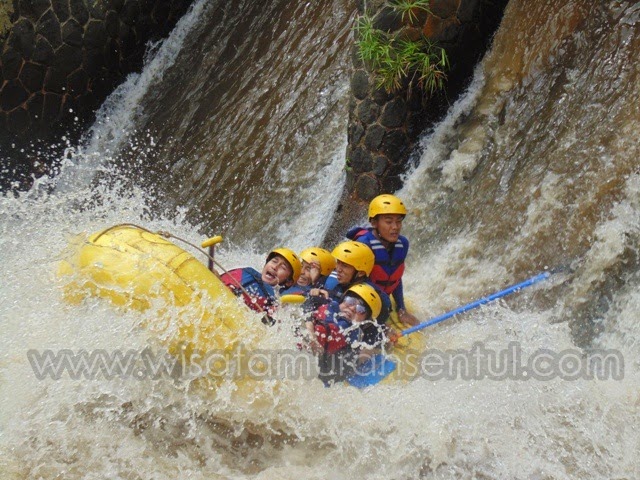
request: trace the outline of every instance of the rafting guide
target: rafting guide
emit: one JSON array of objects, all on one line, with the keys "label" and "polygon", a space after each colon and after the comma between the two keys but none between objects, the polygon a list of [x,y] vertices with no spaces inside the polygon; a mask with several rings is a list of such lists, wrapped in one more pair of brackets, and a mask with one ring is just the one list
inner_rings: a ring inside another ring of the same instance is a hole
[{"label": "rafting guide", "polygon": [[412,314],[408,312],[405,305],[402,278],[405,268],[405,262],[409,249],[409,240],[401,234],[403,220],[408,212],[402,200],[393,195],[385,194],[376,197],[370,203],[368,213],[371,228],[354,227],[346,233],[347,238],[361,242],[369,246],[375,255],[375,264],[370,275],[370,280],[388,295],[392,295],[395,301],[395,305],[400,321],[409,325],[418,325],[418,319]]}]

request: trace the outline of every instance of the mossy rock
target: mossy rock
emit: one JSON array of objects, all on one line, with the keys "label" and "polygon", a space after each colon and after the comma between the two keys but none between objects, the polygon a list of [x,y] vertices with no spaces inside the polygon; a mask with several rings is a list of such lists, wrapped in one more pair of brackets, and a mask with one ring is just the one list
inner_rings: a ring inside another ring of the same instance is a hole
[{"label": "mossy rock", "polygon": [[12,0],[0,0],[0,38],[4,37],[9,30],[11,26],[11,14],[14,12]]}]

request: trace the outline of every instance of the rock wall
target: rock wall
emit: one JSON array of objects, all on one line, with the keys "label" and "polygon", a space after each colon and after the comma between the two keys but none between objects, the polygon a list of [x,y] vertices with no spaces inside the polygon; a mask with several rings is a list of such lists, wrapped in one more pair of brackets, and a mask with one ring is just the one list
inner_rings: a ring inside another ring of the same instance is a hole
[{"label": "rock wall", "polygon": [[12,0],[3,0],[5,4],[0,18],[9,19],[9,26],[4,32],[0,29],[0,157],[2,164],[0,175],[0,190],[10,187],[27,188],[32,173],[41,173],[50,168],[64,146],[59,140],[63,135],[72,140],[80,135],[93,120],[96,110],[113,90],[130,72],[140,71],[147,42],[165,37],[189,6],[192,0]]},{"label": "rock wall", "polygon": [[366,12],[373,17],[375,27],[389,32],[416,35],[423,34],[446,50],[451,64],[445,90],[431,97],[425,97],[421,92],[402,90],[392,94],[376,87],[373,76],[360,59],[355,46],[353,53],[353,73],[351,77],[351,99],[349,109],[347,160],[347,183],[340,205],[349,205],[349,209],[341,209],[329,236],[339,236],[344,229],[362,217],[369,200],[381,193],[392,193],[402,186],[401,177],[418,153],[413,150],[420,134],[440,119],[471,79],[474,67],[487,49],[501,19],[508,0],[431,0],[429,15],[424,11],[417,26],[408,27],[399,14],[392,11],[384,0],[367,1],[359,0],[355,2],[360,15]]}]

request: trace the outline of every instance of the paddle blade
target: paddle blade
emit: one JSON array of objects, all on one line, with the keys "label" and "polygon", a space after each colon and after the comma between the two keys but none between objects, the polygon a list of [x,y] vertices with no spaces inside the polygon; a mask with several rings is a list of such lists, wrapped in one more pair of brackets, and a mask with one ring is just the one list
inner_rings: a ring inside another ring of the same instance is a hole
[{"label": "paddle blade", "polygon": [[359,366],[354,374],[346,380],[351,385],[360,389],[375,385],[379,383],[391,374],[397,367],[396,363],[387,358],[381,354],[377,354]]}]

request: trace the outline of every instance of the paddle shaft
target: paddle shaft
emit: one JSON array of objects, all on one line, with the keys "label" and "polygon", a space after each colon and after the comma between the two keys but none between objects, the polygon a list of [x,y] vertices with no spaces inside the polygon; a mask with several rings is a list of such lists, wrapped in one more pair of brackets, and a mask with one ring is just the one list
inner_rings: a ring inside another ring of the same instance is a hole
[{"label": "paddle shaft", "polygon": [[551,272],[547,271],[532,277],[520,283],[511,286],[505,289],[487,296],[463,306],[457,308],[444,314],[410,328],[404,330],[400,332],[400,336],[405,336],[448,319],[452,317],[483,305],[503,297],[544,280],[551,276]]}]

